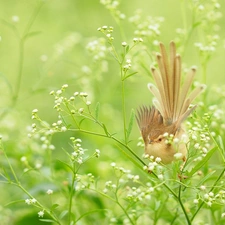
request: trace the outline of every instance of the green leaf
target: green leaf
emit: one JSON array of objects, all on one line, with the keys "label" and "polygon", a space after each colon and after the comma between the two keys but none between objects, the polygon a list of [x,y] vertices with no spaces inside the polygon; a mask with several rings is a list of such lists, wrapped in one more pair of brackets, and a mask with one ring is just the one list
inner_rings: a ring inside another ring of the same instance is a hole
[{"label": "green leaf", "polygon": [[51,207],[51,211],[53,211],[60,205],[58,204],[53,204]]},{"label": "green leaf", "polygon": [[128,53],[130,48],[128,44],[125,48],[126,55]]},{"label": "green leaf", "polygon": [[19,200],[13,201],[10,202],[5,205],[7,207],[11,205],[17,204],[23,202],[21,203],[25,203],[25,202],[24,198],[23,200]]},{"label": "green leaf", "polygon": [[13,93],[13,89],[10,82],[6,76],[4,74],[0,73],[0,77],[3,79],[7,86],[10,91],[11,95]]},{"label": "green leaf", "polygon": [[95,209],[93,210],[89,210],[88,212],[84,213],[83,213],[76,221],[78,225],[78,221],[82,219],[84,217],[91,214],[98,213],[102,211],[106,211],[106,209]]},{"label": "green leaf", "polygon": [[32,31],[34,32],[30,32],[24,36],[24,39],[29,39],[27,38],[33,37],[40,34],[42,32],[40,31]]},{"label": "green leaf", "polygon": [[106,135],[108,136],[108,132],[106,127],[102,122],[102,126]]},{"label": "green leaf", "polygon": [[134,72],[132,73],[127,75],[121,80],[123,81],[132,76],[138,73],[139,72]]},{"label": "green leaf", "polygon": [[219,146],[224,152],[224,144],[221,136],[219,134],[218,137]]},{"label": "green leaf", "polygon": [[194,168],[193,167],[188,176],[190,177],[204,166],[207,162],[212,156],[217,149],[217,147],[213,147],[215,148],[212,148],[202,160],[196,164]]},{"label": "green leaf", "polygon": [[98,120],[99,116],[100,103],[98,101],[95,108],[95,119]]},{"label": "green leaf", "polygon": [[71,126],[72,128],[72,124],[67,124],[66,127],[68,130]]},{"label": "green leaf", "polygon": [[14,25],[7,21],[3,19],[2,18],[2,22],[8,27],[12,29],[15,29],[15,25]]},{"label": "green leaf", "polygon": [[68,210],[66,210],[62,211],[63,212],[59,215],[59,219],[63,219],[68,213]]},{"label": "green leaf", "polygon": [[62,161],[63,160],[56,159],[56,161],[57,161],[63,165],[67,168],[69,168],[73,173],[73,168],[68,164]]},{"label": "green leaf", "polygon": [[49,219],[39,219],[40,221],[50,223],[54,223],[56,221]]},{"label": "green leaf", "polygon": [[214,170],[210,172],[205,176],[204,176],[198,184],[198,185],[195,186],[199,186],[203,184],[204,182],[205,184],[205,181],[212,177],[212,175],[217,171],[215,170]]},{"label": "green leaf", "polygon": [[130,134],[132,130],[134,119],[135,115],[134,110],[133,108],[131,111],[131,113],[128,126],[127,133],[127,141],[129,138]]},{"label": "green leaf", "polygon": [[203,22],[199,21],[193,24],[193,28],[197,27],[198,26]]},{"label": "green leaf", "polygon": [[82,118],[79,123],[79,127],[80,127],[82,123],[85,119],[86,118]]},{"label": "green leaf", "polygon": [[2,167],[3,173],[4,171],[4,177],[2,174],[2,178],[3,176],[6,180],[7,179],[8,182],[12,181],[11,180],[10,176],[6,170],[6,168],[4,167]]}]

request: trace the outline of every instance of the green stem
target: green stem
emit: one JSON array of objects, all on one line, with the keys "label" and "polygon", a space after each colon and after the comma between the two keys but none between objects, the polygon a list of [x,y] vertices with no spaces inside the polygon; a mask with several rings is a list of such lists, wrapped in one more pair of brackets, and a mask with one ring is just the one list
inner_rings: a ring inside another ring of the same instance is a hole
[{"label": "green stem", "polygon": [[20,89],[22,76],[23,72],[24,56],[24,39],[21,39],[19,45],[19,65],[17,78],[16,83],[15,91],[14,92],[12,105],[14,105],[12,106],[16,105],[16,104],[18,97]]},{"label": "green stem", "polygon": [[126,114],[125,99],[125,92],[124,81],[121,81],[121,91],[122,103],[122,107],[123,121],[124,137],[125,143],[127,144],[127,135],[126,120],[126,116],[125,112]]},{"label": "green stem", "polygon": [[73,176],[71,186],[71,190],[69,199],[69,203],[68,216],[68,225],[72,224],[71,223],[72,206],[74,191],[74,186],[76,178],[76,174],[75,169],[76,171],[75,164],[73,164]]},{"label": "green stem", "polygon": [[208,59],[204,60],[201,64],[202,68],[202,81],[205,85],[207,81],[207,65]]},{"label": "green stem", "polygon": [[27,24],[26,28],[25,28],[22,36],[19,41],[19,57],[18,68],[18,72],[15,89],[14,93],[12,97],[12,106],[14,107],[16,104],[18,99],[21,86],[21,82],[23,73],[24,57],[24,46],[27,34],[28,34],[39,12],[44,3],[44,1],[42,1],[35,9],[30,19]]},{"label": "green stem", "polygon": [[179,185],[179,187],[178,200],[184,214],[187,222],[189,224],[187,225],[191,225],[191,222],[188,216],[184,206],[182,202],[181,195],[181,185]]}]

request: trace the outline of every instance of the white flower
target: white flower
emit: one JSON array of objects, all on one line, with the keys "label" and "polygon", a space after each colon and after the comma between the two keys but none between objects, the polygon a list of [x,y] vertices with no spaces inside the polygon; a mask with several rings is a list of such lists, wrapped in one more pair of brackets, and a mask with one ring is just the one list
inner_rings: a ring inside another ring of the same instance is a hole
[{"label": "white flower", "polygon": [[19,22],[20,18],[16,15],[15,15],[13,16],[12,17],[12,21],[16,23]]},{"label": "white flower", "polygon": [[179,152],[178,152],[174,154],[175,159],[177,159],[178,160],[183,158],[183,154]]},{"label": "white flower", "polygon": [[127,43],[126,42],[122,42],[122,46],[125,47],[127,46]]},{"label": "white flower", "polygon": [[208,204],[207,205],[210,207],[212,206],[212,202],[210,201],[206,203]]},{"label": "white flower", "polygon": [[38,201],[34,198],[32,200],[31,198],[31,203],[34,204]]},{"label": "white flower", "polygon": [[209,199],[209,195],[207,194],[205,194],[204,197],[205,199]]},{"label": "white flower", "polygon": [[82,109],[81,107],[79,110],[79,114],[80,112],[82,114],[84,111],[83,107]]},{"label": "white flower", "polygon": [[83,162],[83,159],[81,157],[76,161],[80,164],[84,163]]},{"label": "white flower", "polygon": [[209,196],[212,197],[214,197],[214,193],[213,192],[209,192]]},{"label": "white flower", "polygon": [[204,10],[204,6],[203,5],[199,5],[198,8],[201,12],[202,11]]},{"label": "white flower", "polygon": [[131,64],[131,59],[127,59],[126,62],[127,64]]},{"label": "white flower", "polygon": [[31,112],[33,113],[37,113],[38,111],[38,109],[35,109]]},{"label": "white flower", "polygon": [[21,157],[20,161],[21,159],[21,162],[26,162],[27,160],[26,156],[22,156],[24,157]]},{"label": "white flower", "polygon": [[206,191],[206,188],[203,184],[202,186],[201,184],[200,189],[204,191],[205,189]]},{"label": "white flower", "polygon": [[78,138],[74,141],[81,143],[82,141],[82,140]]},{"label": "white flower", "polygon": [[195,149],[199,149],[200,148],[200,144],[198,143],[197,142],[194,146]]},{"label": "white flower", "polygon": [[44,215],[44,211],[42,210],[43,211],[39,211],[38,214],[39,217],[43,217]]},{"label": "white flower", "polygon": [[40,59],[42,62],[46,62],[48,60],[48,56],[46,55],[42,55],[41,54]]},{"label": "white flower", "polygon": [[91,105],[91,101],[87,101],[86,104],[87,106]]},{"label": "white flower", "polygon": [[139,180],[139,175],[135,175],[133,178],[133,180],[134,182]]},{"label": "white flower", "polygon": [[31,200],[30,199],[26,199],[25,202],[26,204],[30,205],[31,204]]},{"label": "white flower", "polygon": [[61,126],[61,131],[64,132],[68,129],[64,126],[62,128]]},{"label": "white flower", "polygon": [[116,165],[115,161],[114,163],[113,161],[110,165],[113,167],[117,166]]},{"label": "white flower", "polygon": [[98,149],[96,149],[95,152],[96,157],[98,158],[100,155],[100,150]]},{"label": "white flower", "polygon": [[58,95],[62,94],[62,90],[57,90],[56,93]]},{"label": "white flower", "polygon": [[42,164],[40,163],[36,163],[35,167],[36,169],[40,169],[42,166]]},{"label": "white flower", "polygon": [[193,202],[194,204],[198,204],[199,202],[199,200],[198,199],[194,199]]},{"label": "white flower", "polygon": [[46,193],[49,195],[53,194],[53,190],[49,189],[48,189]]},{"label": "white flower", "polygon": [[155,167],[153,163],[149,163],[148,168],[149,171],[153,171]]},{"label": "white flower", "polygon": [[163,174],[159,174],[158,177],[160,180],[163,180],[164,177]]},{"label": "white flower", "polygon": [[155,162],[160,163],[161,162],[161,158],[160,157],[156,157]]},{"label": "white flower", "polygon": [[158,46],[159,45],[159,41],[158,40],[154,40],[153,43],[153,45]]},{"label": "white flower", "polygon": [[64,84],[62,87],[63,89],[68,87],[68,84]]}]

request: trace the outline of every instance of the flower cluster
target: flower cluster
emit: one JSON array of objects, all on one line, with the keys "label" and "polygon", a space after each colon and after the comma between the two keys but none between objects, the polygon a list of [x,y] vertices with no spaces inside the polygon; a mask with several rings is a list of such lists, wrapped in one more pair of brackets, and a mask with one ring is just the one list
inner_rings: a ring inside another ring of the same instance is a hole
[{"label": "flower cluster", "polygon": [[103,33],[106,37],[110,44],[114,39],[114,37],[112,35],[113,31],[113,27],[111,26],[101,26],[103,27],[99,27],[97,30]]},{"label": "flower cluster", "polygon": [[78,138],[77,139],[73,137],[71,137],[70,140],[72,141],[73,147],[73,152],[71,154],[71,158],[72,160],[77,162],[78,164],[82,164],[84,160],[84,153],[86,150],[82,148],[81,144],[82,142],[82,140]]},{"label": "flower cluster", "polygon": [[198,204],[200,199],[205,202],[205,204],[209,207],[210,207],[214,204],[224,205],[225,201],[225,190],[222,189],[218,191],[218,193],[212,191],[208,192],[206,186],[202,185],[201,185],[199,193],[197,198],[193,200],[195,204]]},{"label": "flower cluster", "polygon": [[127,58],[126,63],[123,67],[123,70],[126,72],[131,69],[131,61],[132,60],[128,59]]},{"label": "flower cluster", "polygon": [[164,18],[162,17],[154,17],[148,16],[145,20],[142,18],[141,11],[139,10],[137,10],[134,16],[130,17],[129,20],[134,25],[136,29],[134,32],[135,35],[141,37],[152,37],[154,42],[155,37],[157,39],[161,32],[160,33],[160,28],[161,24],[164,20]]},{"label": "flower cluster", "polygon": [[[204,158],[208,152],[209,148],[211,147],[210,140],[211,140],[208,126],[207,124],[203,124],[196,120],[192,126],[190,122],[187,122],[187,125],[191,127],[190,128],[188,131],[189,136],[190,140],[192,146],[189,149],[189,151],[192,150],[194,155],[197,155],[197,157],[195,157],[194,161],[198,161],[202,160],[203,156]],[[208,114],[206,113],[203,118],[207,119]],[[189,155],[191,156],[190,152]]]},{"label": "flower cluster", "polygon": [[80,33],[74,32],[72,33],[71,33],[67,36],[54,46],[54,50],[53,57],[56,59],[62,55],[67,51],[71,50],[74,46],[80,42],[81,38],[81,37]]},{"label": "flower cluster", "polygon": [[29,205],[37,203],[37,200],[33,198],[31,199],[26,199],[25,202],[28,206]]},{"label": "flower cluster", "polygon": [[152,195],[155,190],[155,188],[149,183],[147,183],[146,186],[142,186],[136,187],[135,186],[131,187],[127,187],[128,191],[127,192],[126,199],[130,201],[137,202],[145,202],[146,200],[150,200],[152,199]]},{"label": "flower cluster", "polygon": [[144,142],[142,137],[140,137],[138,138],[137,147],[141,147],[143,150],[144,146]]},{"label": "flower cluster", "polygon": [[146,171],[147,171],[151,173],[151,172],[155,172],[157,175],[159,179],[159,180],[163,180],[164,179],[164,175],[165,169],[161,164],[160,166],[161,161],[161,158],[159,157],[149,156],[147,153],[146,155],[145,153],[144,158],[149,160],[150,161],[147,166],[145,166],[142,168]]},{"label": "flower cluster", "polygon": [[208,35],[207,38],[207,42],[208,43],[204,44],[200,42],[196,42],[195,44],[195,48],[196,46],[197,48],[201,53],[205,52],[207,53],[214,52],[216,48],[219,38],[219,36],[217,35]]},{"label": "flower cluster", "polygon": [[[219,105],[212,105],[208,107],[209,111],[209,115],[211,119],[212,118],[210,121],[210,125],[212,129],[216,131],[220,131],[221,134],[225,133],[223,132],[225,127],[225,123],[224,119],[225,113],[221,106]],[[215,134],[214,132],[210,133],[214,136],[215,136]]]},{"label": "flower cluster", "polygon": [[75,187],[76,191],[80,191],[86,189],[90,189],[95,182],[95,178],[96,179],[92,173],[87,173],[89,174],[80,175],[82,174],[76,174],[76,185]]},{"label": "flower cluster", "polygon": [[118,0],[100,0],[100,3],[104,5],[112,14],[116,19],[122,20],[126,18],[125,14],[123,13],[119,10],[118,11],[118,7],[120,3]]},{"label": "flower cluster", "polygon": [[[106,42],[105,38],[99,38],[96,40],[94,40],[88,43],[86,47],[89,52],[95,57],[92,58],[96,61],[102,60],[105,59],[106,55],[108,51],[107,47],[106,46]],[[101,27],[102,31],[104,31],[103,27],[102,29]]]}]

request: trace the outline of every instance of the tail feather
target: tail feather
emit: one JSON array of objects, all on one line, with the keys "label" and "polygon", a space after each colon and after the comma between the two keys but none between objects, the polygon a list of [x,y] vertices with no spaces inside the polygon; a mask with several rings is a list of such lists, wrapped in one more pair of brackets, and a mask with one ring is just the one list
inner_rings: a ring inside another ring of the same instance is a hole
[{"label": "tail feather", "polygon": [[188,73],[184,82],[181,87],[181,59],[180,55],[176,54],[176,47],[173,41],[170,44],[170,52],[168,58],[165,47],[161,42],[159,46],[161,52],[156,54],[157,64],[158,62],[159,71],[154,68],[155,67],[151,68],[152,74],[156,84],[156,87],[149,83],[148,88],[156,98],[155,105],[163,117],[163,121],[165,125],[169,125],[177,121],[182,121],[190,114],[193,109],[189,111],[189,107],[191,103],[198,95],[204,88],[201,86],[196,88],[188,95],[191,85],[193,81],[196,70],[193,67]]},{"label": "tail feather", "polygon": [[175,114],[175,118],[178,118],[181,113],[182,115],[182,107],[183,109],[185,102],[186,97],[187,99],[188,92],[193,81],[195,75],[196,69],[194,68],[192,68],[187,74],[186,78],[183,85],[181,92],[179,96],[179,100],[177,102],[177,106]]},{"label": "tail feather", "polygon": [[180,89],[181,77],[181,60],[180,55],[177,55],[175,59],[175,63],[174,80],[174,98],[173,103],[174,101],[173,113],[172,111],[173,115],[173,121],[176,121],[177,117],[176,112],[177,112],[177,108],[179,104]]}]

